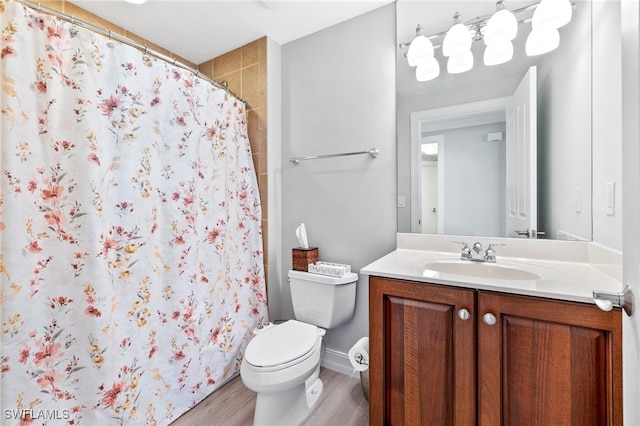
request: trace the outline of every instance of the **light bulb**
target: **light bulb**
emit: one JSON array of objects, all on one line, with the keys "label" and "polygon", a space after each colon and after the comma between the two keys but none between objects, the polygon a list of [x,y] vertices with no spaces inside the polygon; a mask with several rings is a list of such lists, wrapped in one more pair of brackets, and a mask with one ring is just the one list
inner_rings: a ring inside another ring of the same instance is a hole
[{"label": "light bulb", "polygon": [[512,59],[514,50],[513,45],[511,41],[507,41],[500,43],[496,43],[486,46],[484,53],[484,65],[489,66],[496,65],[508,62]]},{"label": "light bulb", "polygon": [[569,0],[541,0],[534,12],[532,20],[532,28],[534,29],[548,25],[555,28],[559,28],[570,22],[572,15],[572,6]]},{"label": "light bulb", "polygon": [[440,69],[438,61],[432,56],[425,61],[417,65],[416,72],[416,77],[417,81],[421,82],[430,80],[434,79],[438,77],[440,73]]},{"label": "light bulb", "polygon": [[472,43],[472,39],[470,31],[464,24],[460,23],[460,15],[456,13],[454,16],[454,25],[450,28],[445,37],[443,42],[442,49],[443,55],[447,57],[457,56],[462,54],[465,52],[470,50]]},{"label": "light bulb", "polygon": [[407,54],[407,58],[409,66],[416,66],[421,63],[425,61],[430,57],[434,57],[434,50],[433,46],[431,42],[428,38],[423,35],[419,35],[414,38],[409,47]]},{"label": "light bulb", "polygon": [[517,19],[513,13],[506,9],[500,9],[488,21],[483,34],[483,38],[486,45],[512,40],[517,36],[518,24]]},{"label": "light bulb", "polygon": [[473,67],[474,58],[470,50],[467,51],[459,55],[449,57],[447,64],[447,71],[451,74],[456,74],[465,72],[471,70]]},{"label": "light bulb", "polygon": [[555,49],[559,46],[560,36],[557,28],[549,25],[544,26],[533,29],[526,40],[525,51],[528,56],[534,56],[547,53]]}]

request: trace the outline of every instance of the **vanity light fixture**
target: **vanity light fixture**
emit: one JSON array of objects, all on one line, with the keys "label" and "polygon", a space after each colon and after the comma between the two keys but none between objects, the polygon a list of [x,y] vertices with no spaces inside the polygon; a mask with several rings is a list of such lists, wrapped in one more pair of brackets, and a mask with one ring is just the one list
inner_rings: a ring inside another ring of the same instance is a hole
[{"label": "vanity light fixture", "polygon": [[532,30],[527,39],[525,47],[526,53],[529,56],[535,56],[547,53],[559,47],[560,37],[558,29],[547,25]]},{"label": "vanity light fixture", "polygon": [[549,25],[558,29],[571,21],[573,7],[569,0],[541,0],[534,14],[532,21],[532,27],[535,29],[542,26]]},{"label": "vanity light fixture", "polygon": [[423,35],[423,29],[419,24],[416,28],[416,36],[410,44],[407,54],[407,59],[410,66],[416,66],[428,60],[428,58],[434,56],[434,50],[433,45],[427,37]]},{"label": "vanity light fixture", "polygon": [[434,79],[438,77],[440,73],[440,67],[438,61],[432,56],[424,62],[417,65],[416,70],[416,79],[421,82],[430,80]]},{"label": "vanity light fixture", "polygon": [[564,26],[571,20],[572,14],[572,6],[569,0],[541,0],[533,15],[532,22],[532,30],[527,39],[525,47],[527,56],[534,56],[543,54],[556,49],[559,45],[560,38],[558,28]]},{"label": "vanity light fixture", "polygon": [[453,20],[454,23],[445,36],[442,47],[442,51],[443,55],[449,58],[447,62],[447,71],[451,74],[463,73],[472,69],[473,65],[473,56],[470,50],[473,42],[471,30],[465,25],[460,22],[460,13],[455,13]]},{"label": "vanity light fixture", "polygon": [[416,36],[409,45],[407,55],[407,59],[410,66],[416,66],[416,79],[419,81],[425,81],[433,79],[439,76],[440,72],[440,67],[438,62],[434,56],[434,48],[431,40],[424,36],[422,27],[419,24],[416,28]]},{"label": "vanity light fixture", "polygon": [[[570,22],[575,4],[568,0],[540,0],[536,3],[511,11],[506,8],[504,0],[499,0],[496,4],[496,12],[491,15],[482,16],[462,24],[460,13],[456,12],[453,18],[453,24],[449,30],[436,34],[425,36],[419,24],[416,29],[416,36],[411,43],[402,43],[398,46],[402,49],[409,48],[406,55],[409,65],[416,67],[416,80],[421,81],[433,80],[440,75],[440,67],[435,55],[435,49],[442,47],[442,55],[447,58],[447,71],[452,74],[465,72],[473,68],[474,60],[471,48],[473,41],[483,40],[486,46],[482,60],[487,67],[506,63],[512,59],[514,52],[513,41],[517,35],[519,24],[531,23],[533,29],[526,40],[525,51],[528,56],[540,55],[556,49],[559,45],[560,36],[557,29]],[[434,41],[443,37],[442,43],[438,45]]]},{"label": "vanity light fixture", "polygon": [[513,13],[505,8],[504,1],[501,0],[496,3],[497,10],[488,21],[484,29],[483,36],[484,42],[486,46],[484,53],[484,64],[490,66],[505,63],[511,60],[513,56],[513,45],[512,40],[516,37],[518,29],[518,23],[517,19]]},{"label": "vanity light fixture", "polygon": [[132,4],[136,4],[137,5],[142,4],[146,2],[146,0],[124,0],[127,2]]},{"label": "vanity light fixture", "polygon": [[474,58],[472,53],[469,49],[461,54],[449,57],[447,64],[447,71],[451,74],[457,74],[465,72],[470,70],[473,68]]},{"label": "vanity light fixture", "polygon": [[453,18],[454,25],[448,30],[443,42],[442,49],[443,55],[447,57],[454,57],[462,55],[471,49],[472,43],[472,36],[469,28],[465,25],[461,23],[460,19],[461,17],[459,13],[456,13]]}]

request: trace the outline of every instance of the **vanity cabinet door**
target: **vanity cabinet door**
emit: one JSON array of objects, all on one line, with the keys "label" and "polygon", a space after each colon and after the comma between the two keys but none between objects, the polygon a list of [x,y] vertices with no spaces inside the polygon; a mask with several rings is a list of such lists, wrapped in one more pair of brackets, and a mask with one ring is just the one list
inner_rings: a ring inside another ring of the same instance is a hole
[{"label": "vanity cabinet door", "polygon": [[370,277],[370,425],[474,425],[476,420],[475,327],[475,291],[466,289],[374,277]]},{"label": "vanity cabinet door", "polygon": [[622,376],[621,309],[605,312],[592,305],[478,291],[478,420],[480,425],[622,425]]}]

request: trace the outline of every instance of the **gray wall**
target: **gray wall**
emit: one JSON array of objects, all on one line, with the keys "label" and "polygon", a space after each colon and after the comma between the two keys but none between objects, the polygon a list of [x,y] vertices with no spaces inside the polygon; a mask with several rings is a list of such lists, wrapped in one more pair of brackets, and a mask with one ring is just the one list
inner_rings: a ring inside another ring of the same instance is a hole
[{"label": "gray wall", "polygon": [[[593,127],[593,240],[599,243],[617,250],[623,250],[623,228],[627,235],[627,224],[623,224],[622,204],[623,178],[623,155],[628,155],[624,152],[622,130],[622,117],[625,112],[623,102],[630,97],[625,84],[620,77],[626,71],[623,66],[623,61],[633,59],[622,55],[621,20],[625,15],[618,0],[593,2],[593,28],[602,29],[593,36],[593,101],[592,105]],[[615,182],[616,186],[615,208],[614,215],[608,215],[606,211],[606,182]],[[635,116],[637,122],[638,112],[632,111]]]},{"label": "gray wall", "polygon": [[[298,246],[294,231],[302,221],[306,225],[310,245],[318,247],[321,260],[350,264],[355,271],[395,249],[396,223],[395,26],[395,5],[391,4],[366,14],[282,46],[282,132],[281,211],[282,279],[278,290],[281,295],[280,312],[271,312],[271,320],[293,318],[289,288],[286,281],[286,273],[291,267],[291,249]],[[325,339],[328,352],[346,353],[359,338],[368,334],[368,293],[367,280],[360,277],[357,287],[356,311],[352,321],[328,332]],[[290,157],[320,155],[367,150],[374,147],[380,150],[379,158],[373,159],[365,155],[305,161],[296,166],[288,161]]]},{"label": "gray wall", "polygon": [[499,236],[506,236],[505,199],[506,141],[486,142],[487,133],[501,132],[506,135],[506,126],[504,122],[494,123],[450,129],[441,131],[431,132],[424,135],[444,134],[444,142],[442,148],[442,167],[444,167],[444,190],[446,194],[443,209],[439,214],[444,214],[444,233],[456,235]]},{"label": "gray wall", "polygon": [[[557,50],[550,52],[538,66],[538,203],[538,229],[546,232],[547,238],[557,238],[559,232],[589,240],[593,239],[591,199],[592,189],[592,168],[584,166],[592,163],[592,93],[592,59],[591,36],[592,32],[591,11],[588,3],[581,3],[575,8],[571,31],[562,32],[560,45]],[[576,197],[581,199],[581,211],[577,212]],[[594,34],[598,35],[600,27],[594,26]]]}]

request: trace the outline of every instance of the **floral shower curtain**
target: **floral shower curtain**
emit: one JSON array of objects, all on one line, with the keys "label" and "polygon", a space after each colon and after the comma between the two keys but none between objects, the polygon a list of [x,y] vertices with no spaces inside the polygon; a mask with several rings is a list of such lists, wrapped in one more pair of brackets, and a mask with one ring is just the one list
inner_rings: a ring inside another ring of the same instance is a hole
[{"label": "floral shower curtain", "polygon": [[10,0],[0,0],[1,60],[0,124],[1,146],[0,252],[1,298],[1,382],[2,424],[167,424],[237,373],[252,328],[267,320],[258,189],[247,136],[245,104],[188,72],[147,56],[133,48],[37,12]]}]

